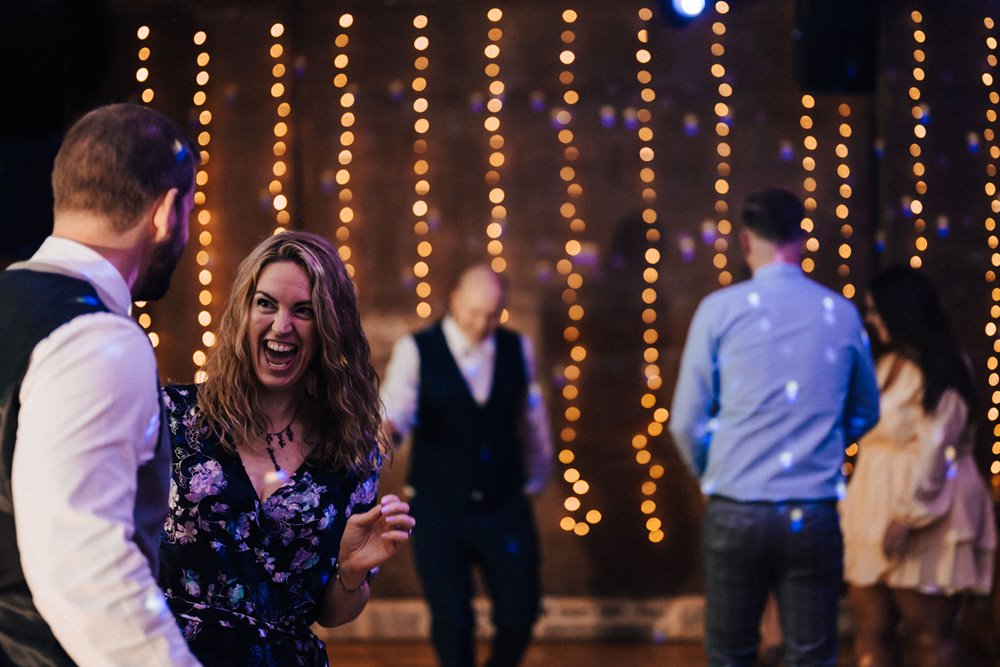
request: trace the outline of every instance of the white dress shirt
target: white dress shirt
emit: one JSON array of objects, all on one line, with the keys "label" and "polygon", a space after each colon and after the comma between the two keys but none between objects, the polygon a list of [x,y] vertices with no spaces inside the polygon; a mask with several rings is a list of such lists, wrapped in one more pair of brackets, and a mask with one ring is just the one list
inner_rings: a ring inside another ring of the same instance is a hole
[{"label": "white dress shirt", "polygon": [[[521,334],[520,338],[528,383],[528,396],[519,427],[524,445],[523,453],[526,470],[525,492],[534,495],[542,493],[552,472],[553,451],[547,416],[535,372],[534,352],[529,338]],[[385,416],[394,426],[401,437],[406,437],[415,424],[418,403],[420,372],[420,359],[418,347],[412,334],[398,340],[392,351],[381,390],[381,399],[385,407]],[[467,339],[451,316],[446,316],[442,323],[442,330],[448,346],[477,404],[486,405],[492,386],[496,353],[495,336],[489,336],[478,344]]]},{"label": "white dress shirt", "polygon": [[21,388],[19,422],[12,466],[12,490],[15,523],[22,568],[35,605],[66,652],[80,665],[141,665],[145,667],[198,664],[189,652],[146,559],[133,541],[138,467],[153,458],[159,437],[159,408],[155,356],[147,338],[128,318],[131,301],[130,289],[113,265],[92,249],[69,240],[49,236],[32,259],[9,268],[57,272],[91,282],[110,312],[78,316],[56,330],[34,348]]}]

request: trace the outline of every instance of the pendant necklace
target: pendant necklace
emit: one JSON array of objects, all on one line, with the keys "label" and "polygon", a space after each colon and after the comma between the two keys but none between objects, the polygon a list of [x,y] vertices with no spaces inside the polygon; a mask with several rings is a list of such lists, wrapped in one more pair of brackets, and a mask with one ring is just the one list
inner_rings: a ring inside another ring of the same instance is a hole
[{"label": "pendant necklace", "polygon": [[297,410],[286,427],[276,432],[269,432],[265,433],[265,447],[277,473],[283,472],[276,459],[272,442],[276,441],[279,448],[283,449],[287,443],[294,441],[294,433],[292,429],[292,424],[297,416]]}]

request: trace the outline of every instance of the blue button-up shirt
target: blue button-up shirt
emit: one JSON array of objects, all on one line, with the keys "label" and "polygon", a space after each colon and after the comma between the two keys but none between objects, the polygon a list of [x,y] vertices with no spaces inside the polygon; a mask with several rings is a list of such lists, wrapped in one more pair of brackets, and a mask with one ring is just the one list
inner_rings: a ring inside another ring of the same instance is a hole
[{"label": "blue button-up shirt", "polygon": [[712,293],[700,303],[689,329],[672,406],[670,430],[682,457],[701,482],[703,493],[745,501],[772,501],[840,498],[845,485],[841,470],[845,444],[856,440],[878,421],[878,392],[867,338],[858,313],[851,301],[807,278],[797,265],[774,263],[756,269],[752,279]]}]

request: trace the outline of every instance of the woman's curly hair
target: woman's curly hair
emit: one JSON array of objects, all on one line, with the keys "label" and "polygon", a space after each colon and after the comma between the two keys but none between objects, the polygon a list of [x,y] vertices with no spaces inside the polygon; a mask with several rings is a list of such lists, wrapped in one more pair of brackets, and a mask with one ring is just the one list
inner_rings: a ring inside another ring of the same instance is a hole
[{"label": "woman's curly hair", "polygon": [[214,431],[226,448],[235,451],[236,444],[264,438],[270,427],[259,405],[259,383],[254,370],[248,331],[249,313],[262,270],[270,263],[288,261],[301,266],[310,280],[318,347],[303,376],[298,414],[308,434],[317,440],[308,460],[332,470],[349,470],[363,478],[375,473],[388,450],[380,433],[381,417],[377,377],[371,362],[370,347],[361,326],[354,286],[336,250],[326,238],[308,232],[290,231],[273,235],[258,245],[240,264],[228,302],[220,320],[217,341],[206,364],[207,379],[199,391],[199,407],[203,424]]}]

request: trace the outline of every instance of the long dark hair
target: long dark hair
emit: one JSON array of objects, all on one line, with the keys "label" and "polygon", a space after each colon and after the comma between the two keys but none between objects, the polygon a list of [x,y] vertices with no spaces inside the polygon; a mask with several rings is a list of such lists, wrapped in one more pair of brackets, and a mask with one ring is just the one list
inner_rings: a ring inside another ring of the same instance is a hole
[{"label": "long dark hair", "polygon": [[892,351],[912,359],[921,369],[924,381],[922,404],[925,413],[933,413],[946,389],[953,388],[960,394],[972,412],[975,402],[975,392],[970,371],[959,349],[950,324],[940,302],[937,291],[929,280],[919,272],[908,267],[894,267],[881,272],[873,279],[870,289],[875,306],[888,331],[891,340],[888,345],[876,349],[876,357]]}]

